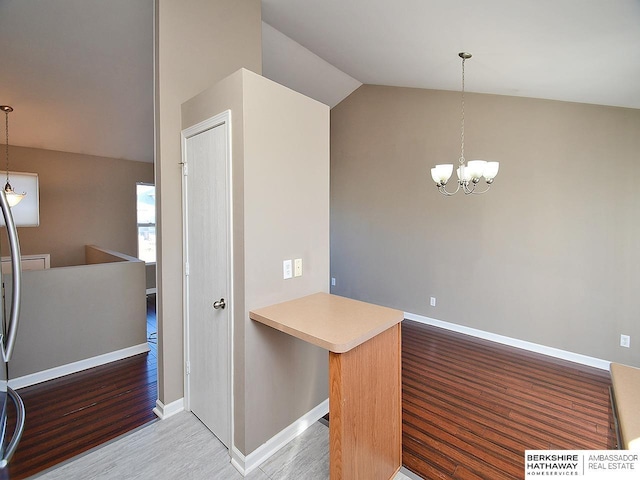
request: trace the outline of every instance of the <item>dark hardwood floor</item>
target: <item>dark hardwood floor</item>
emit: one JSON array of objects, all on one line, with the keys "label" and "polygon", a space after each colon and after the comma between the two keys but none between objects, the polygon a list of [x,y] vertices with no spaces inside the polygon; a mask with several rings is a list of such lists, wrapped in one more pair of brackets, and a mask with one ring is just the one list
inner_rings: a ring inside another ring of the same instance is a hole
[{"label": "dark hardwood floor", "polygon": [[[612,415],[608,394],[610,379],[608,372],[554,359],[405,320],[402,329],[403,367],[403,464],[425,479],[522,479],[524,449],[615,449],[615,434],[612,428]],[[151,352],[20,390],[27,408],[25,433],[9,469],[0,478],[25,478],[155,419],[152,409],[156,399],[156,367],[157,347],[154,343],[155,317],[149,321]]]},{"label": "dark hardwood floor", "polygon": [[616,442],[609,396],[610,374],[605,371],[555,359],[405,320],[402,333],[403,367],[403,465],[425,479],[520,479],[524,477],[524,450],[529,449],[615,449]]},{"label": "dark hardwood floor", "polygon": [[0,479],[23,479],[97,446],[156,419],[153,409],[157,398],[157,346],[151,333],[155,331],[155,297],[148,299],[147,327],[150,344],[150,352],[18,390],[24,402],[26,410],[25,431],[8,469],[0,470]]}]

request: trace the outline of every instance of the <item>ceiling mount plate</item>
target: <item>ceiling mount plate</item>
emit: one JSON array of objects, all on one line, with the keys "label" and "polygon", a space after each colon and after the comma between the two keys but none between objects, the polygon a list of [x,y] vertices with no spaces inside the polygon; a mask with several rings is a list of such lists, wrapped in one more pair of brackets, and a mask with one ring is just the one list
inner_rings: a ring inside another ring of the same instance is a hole
[{"label": "ceiling mount plate", "polygon": [[465,52],[461,52],[457,55],[460,57],[465,60],[471,58],[472,56],[472,54]]},{"label": "ceiling mount plate", "polygon": [[0,105],[0,110],[2,110],[4,112],[9,113],[13,111],[13,108],[11,106],[5,105]]}]

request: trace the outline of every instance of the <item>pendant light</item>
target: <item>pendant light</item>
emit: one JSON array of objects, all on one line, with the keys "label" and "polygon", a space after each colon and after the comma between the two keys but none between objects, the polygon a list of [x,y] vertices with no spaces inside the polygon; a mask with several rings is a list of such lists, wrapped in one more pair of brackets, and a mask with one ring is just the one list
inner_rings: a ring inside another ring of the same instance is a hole
[{"label": "pendant light", "polygon": [[[440,164],[431,169],[431,175],[440,193],[446,196],[451,196],[461,190],[466,194],[482,194],[487,192],[491,186],[499,170],[499,162],[489,162],[482,160],[471,160],[465,166],[464,150],[465,106],[465,61],[472,57],[471,53],[461,52],[457,55],[462,59],[462,82],[461,105],[461,153],[459,159],[459,165],[456,171],[458,178],[458,185],[454,192],[447,191],[445,187],[453,172],[454,164]],[[484,177],[488,188],[481,191],[476,191],[476,187],[482,177]]]},{"label": "pendant light", "polygon": [[13,111],[13,107],[6,105],[1,105],[0,110],[5,111],[5,121],[6,143],[5,147],[6,151],[6,183],[4,188],[6,197],[10,207],[12,207],[16,205],[25,197],[26,193],[19,194],[14,191],[9,181],[9,134],[8,119],[9,113]]}]

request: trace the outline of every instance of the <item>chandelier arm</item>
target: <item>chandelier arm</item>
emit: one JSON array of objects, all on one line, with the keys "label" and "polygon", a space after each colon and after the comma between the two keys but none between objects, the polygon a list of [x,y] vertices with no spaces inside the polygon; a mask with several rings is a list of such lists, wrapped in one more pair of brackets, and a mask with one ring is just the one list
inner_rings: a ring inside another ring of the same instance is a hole
[{"label": "chandelier arm", "polygon": [[465,194],[466,195],[472,194],[474,191],[476,187],[476,184],[472,183],[470,188],[470,182],[462,183],[463,191]]},{"label": "chandelier arm", "polygon": [[480,195],[485,193],[488,192],[491,187],[491,184],[489,184],[486,189],[485,189],[481,191],[476,191],[476,190],[475,186],[474,189],[470,190],[468,194]]},{"label": "chandelier arm", "polygon": [[452,196],[456,194],[460,189],[460,183],[458,183],[458,185],[454,192],[450,192],[446,190],[446,185],[437,185],[437,187],[440,193],[446,196]]}]

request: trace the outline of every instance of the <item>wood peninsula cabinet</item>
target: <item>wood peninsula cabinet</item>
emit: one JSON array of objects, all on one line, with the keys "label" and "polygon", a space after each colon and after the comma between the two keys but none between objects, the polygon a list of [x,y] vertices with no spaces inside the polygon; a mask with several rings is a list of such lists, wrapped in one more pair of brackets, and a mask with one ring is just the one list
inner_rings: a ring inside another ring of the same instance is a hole
[{"label": "wood peninsula cabinet", "polygon": [[401,466],[401,428],[401,334],[400,325],[404,312],[325,293],[318,293],[294,300],[250,311],[250,318],[329,351],[330,480],[388,480],[393,478]]}]

